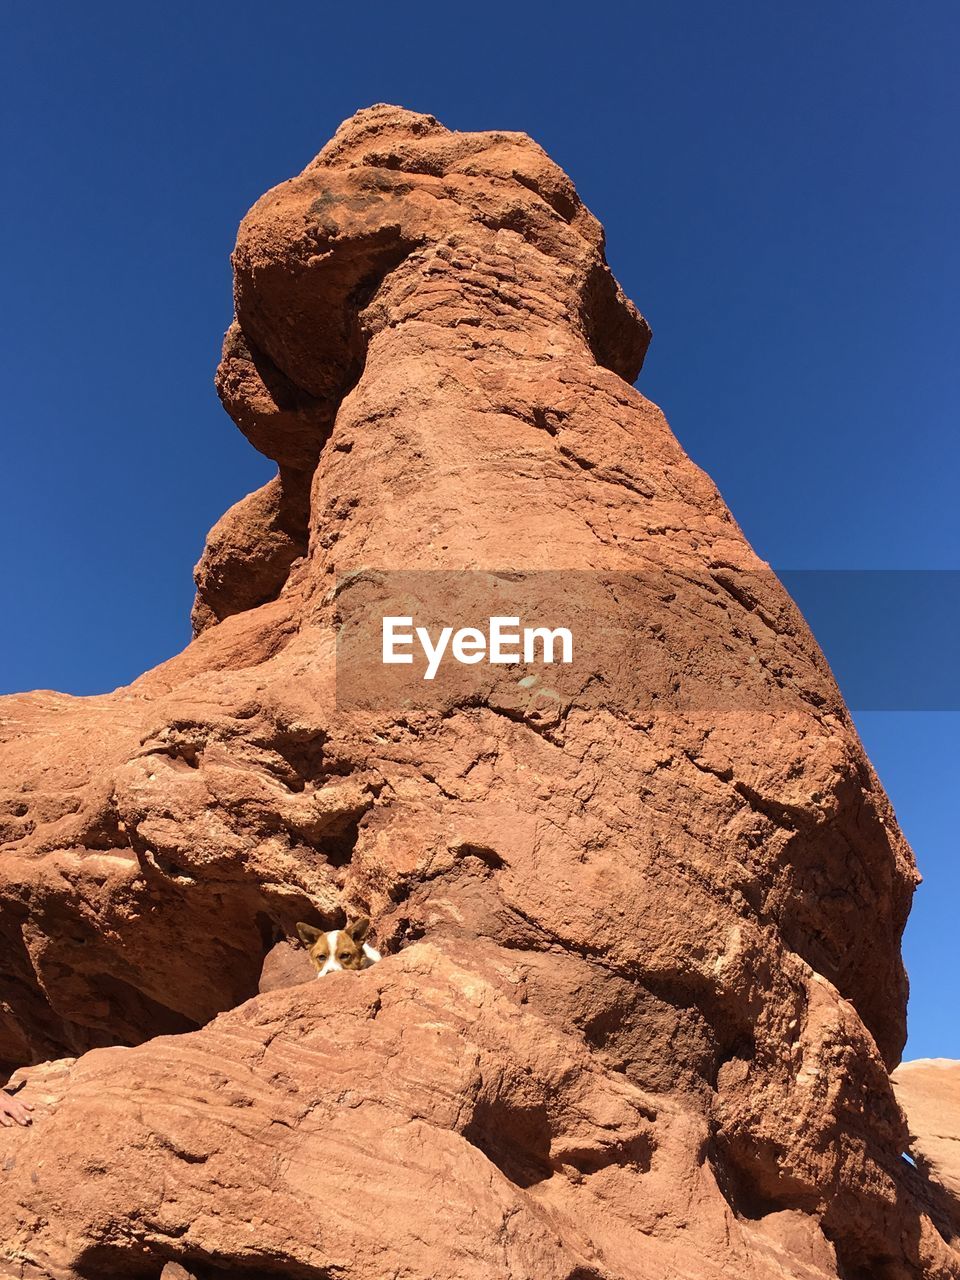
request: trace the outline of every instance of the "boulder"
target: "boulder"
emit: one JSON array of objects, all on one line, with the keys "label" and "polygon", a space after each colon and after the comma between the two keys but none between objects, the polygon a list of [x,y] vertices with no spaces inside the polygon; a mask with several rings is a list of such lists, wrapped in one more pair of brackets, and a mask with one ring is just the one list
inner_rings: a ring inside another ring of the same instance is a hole
[{"label": "boulder", "polygon": [[[242,222],[234,255],[236,313],[218,383],[237,425],[282,468],[277,482],[238,505],[214,531],[199,571],[198,635],[184,652],[115,693],[84,700],[43,692],[0,700],[0,938],[0,1061],[25,1069],[37,1123],[4,1136],[0,1277],[158,1277],[175,1265],[195,1277],[526,1277],[598,1280],[692,1277],[954,1277],[959,1257],[903,1159],[908,1133],[888,1076],[903,1049],[906,988],[899,943],[916,878],[914,862],[821,653],[783,588],[749,546],[711,481],[685,455],[658,409],[633,388],[651,332],[609,272],[600,228],[563,172],[523,133],[453,133],[430,116],[378,105],[351,118],[301,174],[264,195]],[[434,681],[381,662],[376,631],[385,612],[464,626],[492,612],[572,627],[571,664],[445,665]],[[295,922],[333,928],[362,912],[385,959],[367,971],[308,980]]]}]

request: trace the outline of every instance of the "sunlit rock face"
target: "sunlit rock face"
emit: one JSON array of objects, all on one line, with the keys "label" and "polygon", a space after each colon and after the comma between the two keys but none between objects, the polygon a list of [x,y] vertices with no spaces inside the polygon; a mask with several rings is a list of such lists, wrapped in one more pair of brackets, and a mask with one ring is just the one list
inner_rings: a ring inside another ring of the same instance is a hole
[{"label": "sunlit rock face", "polygon": [[[39,1119],[32,1130],[5,1131],[0,1276],[158,1276],[167,1263],[196,1276],[563,1278],[954,1276],[959,1262],[902,1151],[909,1139],[887,1077],[903,1046],[906,986],[898,946],[916,876],[912,860],[819,649],[786,595],[748,545],[712,483],[683,453],[658,409],[633,389],[651,333],[605,265],[602,230],[559,168],[525,134],[450,132],[432,117],[378,105],[351,118],[301,174],[264,195],[242,222],[234,255],[236,313],[216,381],[227,411],[280,473],[218,521],[197,570],[196,639],[183,653],[115,693],[83,700],[46,692],[2,699],[0,1058],[10,1067],[66,1057],[26,1072]],[[456,624],[498,611],[503,603],[571,628],[577,649],[571,664],[446,665],[429,684],[411,669],[387,669],[370,638],[388,610]],[[385,958],[368,970],[315,979],[290,946],[298,919],[331,929],[362,911]]]}]

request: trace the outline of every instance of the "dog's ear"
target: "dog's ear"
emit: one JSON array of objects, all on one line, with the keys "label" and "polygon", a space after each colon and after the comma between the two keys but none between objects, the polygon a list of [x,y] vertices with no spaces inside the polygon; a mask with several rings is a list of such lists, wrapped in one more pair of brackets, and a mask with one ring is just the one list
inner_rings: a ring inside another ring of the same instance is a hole
[{"label": "dog's ear", "polygon": [[344,930],[351,938],[358,945],[362,943],[366,936],[370,927],[370,918],[364,915],[348,922]]},{"label": "dog's ear", "polygon": [[296,928],[301,941],[309,948],[315,944],[322,934],[322,930],[304,922],[297,922]]}]

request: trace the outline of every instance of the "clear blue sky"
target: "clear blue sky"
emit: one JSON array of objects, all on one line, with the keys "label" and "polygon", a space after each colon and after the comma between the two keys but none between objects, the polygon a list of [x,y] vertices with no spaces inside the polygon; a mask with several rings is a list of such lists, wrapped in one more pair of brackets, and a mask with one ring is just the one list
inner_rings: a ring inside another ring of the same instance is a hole
[{"label": "clear blue sky", "polygon": [[[711,473],[759,552],[778,568],[959,568],[957,299],[960,294],[956,138],[960,121],[960,10],[953,1],[765,3],[440,4],[91,3],[6,4],[0,22],[3,163],[7,195],[1,207],[4,501],[0,513],[6,611],[0,636],[0,689],[53,687],[81,693],[114,688],[187,642],[191,574],[207,529],[228,505],[272,473],[220,410],[211,381],[230,310],[229,253],[239,219],[260,192],[302,168],[347,114],[378,100],[432,112],[452,127],[525,129],[566,169],[607,229],[609,261],[656,335],[638,386],[664,407],[684,447]],[[960,1008],[955,920],[960,893],[956,834],[959,714],[866,712],[857,721],[925,873],[905,947],[913,984],[909,1055],[960,1055]]]}]

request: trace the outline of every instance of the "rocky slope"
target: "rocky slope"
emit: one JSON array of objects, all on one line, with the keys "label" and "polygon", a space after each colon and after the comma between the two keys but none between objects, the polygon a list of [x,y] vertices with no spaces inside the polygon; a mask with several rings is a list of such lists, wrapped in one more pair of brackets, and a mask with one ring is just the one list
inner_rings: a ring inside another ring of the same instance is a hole
[{"label": "rocky slope", "polygon": [[933,1217],[947,1236],[960,1232],[960,1062],[946,1059],[920,1059],[901,1064],[892,1074],[895,1094],[906,1115],[910,1139],[910,1155],[922,1175],[923,1188]]},{"label": "rocky slope", "polygon": [[[234,256],[236,320],[226,338],[217,387],[237,426],[280,467],[276,480],[230,509],[212,532],[197,571],[196,638],[183,653],[114,694],[82,700],[46,692],[2,699],[0,1060],[25,1072],[39,1118],[32,1130],[4,1132],[0,1276],[46,1278],[196,1276],[621,1280],[672,1277],[960,1276],[951,1228],[929,1199],[926,1175],[901,1159],[909,1135],[887,1075],[902,1049],[906,992],[898,945],[916,877],[912,860],[815,641],[706,478],[682,452],[658,409],[633,390],[650,332],[605,265],[602,232],[567,178],[524,134],[450,132],[431,117],[379,106],[353,116],[301,175],[266,194],[243,219]],[[413,608],[438,619],[453,600],[471,616],[516,598],[574,627],[579,658],[544,680],[537,665],[449,669],[431,686],[380,664],[365,645],[383,612]],[[288,944],[299,918],[334,928],[348,909],[369,912],[383,962],[313,982]]]}]

